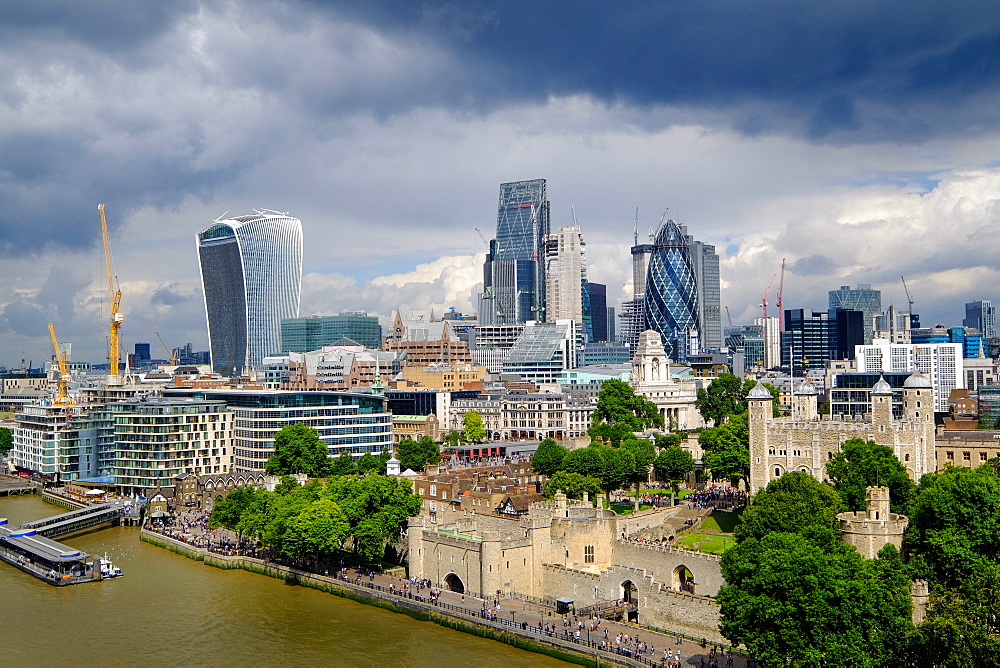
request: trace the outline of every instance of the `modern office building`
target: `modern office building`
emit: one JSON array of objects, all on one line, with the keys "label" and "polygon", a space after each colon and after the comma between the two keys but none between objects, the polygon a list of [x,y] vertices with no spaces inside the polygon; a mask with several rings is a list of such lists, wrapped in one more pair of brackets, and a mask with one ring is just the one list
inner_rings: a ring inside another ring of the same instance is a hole
[{"label": "modern office building", "polygon": [[502,372],[504,361],[523,331],[525,326],[521,324],[500,325],[496,324],[489,325],[479,324],[469,328],[468,342],[471,354],[475,364],[479,366],[485,366],[490,373],[498,374]]},{"label": "modern office building", "polygon": [[555,383],[562,372],[577,366],[577,354],[582,334],[580,325],[570,320],[563,320],[552,323],[538,323],[531,321],[527,322],[524,330],[510,351],[503,365],[503,372],[519,375],[524,380],[535,383]]},{"label": "modern office building", "polygon": [[197,235],[197,242],[206,307],[212,366],[215,371],[228,376],[239,375],[259,366],[267,355],[281,352],[281,319],[297,317],[300,298],[303,244],[301,222],[283,213],[263,210],[250,215],[218,220]]},{"label": "modern office building", "polygon": [[592,328],[593,333],[592,342],[608,342],[613,341],[608,329],[609,321],[609,310],[607,306],[607,290],[606,285],[588,282],[587,286],[590,302],[590,308]]},{"label": "modern office building", "polygon": [[633,230],[634,243],[631,248],[632,264],[632,299],[622,303],[619,315],[620,322],[619,333],[616,340],[634,352],[641,333],[648,328],[646,324],[645,303],[646,280],[649,262],[652,256],[654,248],[652,243],[639,244],[637,222]]},{"label": "modern office building", "polygon": [[969,302],[965,304],[965,317],[962,324],[965,327],[978,329],[984,337],[989,338],[996,336],[995,309],[989,300],[982,300]]},{"label": "modern office building", "polygon": [[367,453],[377,454],[392,446],[391,414],[387,411],[384,396],[346,392],[171,388],[163,391],[164,397],[188,397],[204,401],[222,401],[234,415],[234,470],[239,471],[261,471],[274,451],[274,436],[284,426],[296,423],[303,423],[315,429],[326,446],[331,457],[335,458],[345,453],[357,456]]},{"label": "modern office building", "polygon": [[784,314],[784,330],[781,334],[782,348],[782,364],[791,366],[792,373],[799,374],[806,369],[825,369],[830,359],[830,327],[827,313],[814,312],[810,309],[785,309]]},{"label": "modern office building", "polygon": [[921,372],[928,377],[933,388],[934,410],[943,413],[949,411],[949,398],[952,390],[965,388],[965,377],[962,361],[962,348],[960,344],[947,343],[925,344],[892,344],[887,341],[877,341],[872,345],[857,346],[855,357],[856,368],[860,372],[874,373],[903,372]]},{"label": "modern office building", "polygon": [[587,275],[586,268],[585,245],[580,228],[576,225],[560,227],[556,232],[546,236],[544,243],[545,260],[546,296],[545,312],[547,321],[568,320],[584,323],[584,297]]},{"label": "modern office building", "polygon": [[[762,367],[768,369],[780,366],[782,362],[781,341],[781,331],[779,317],[770,316],[766,318],[756,318],[754,321],[755,326],[759,327],[763,341],[764,350],[763,353],[763,360]],[[748,357],[748,366],[753,366],[750,362],[750,358]]]},{"label": "modern office building", "polygon": [[[667,219],[662,223],[654,238],[653,251],[648,264],[644,300],[644,310],[647,327],[659,333],[666,349],[672,359],[683,360],[689,352],[697,352],[697,339],[700,329],[697,281],[690,253],[689,238],[675,221]],[[721,327],[719,333],[721,340]]]},{"label": "modern office building", "polygon": [[918,344],[953,343],[961,346],[964,358],[989,357],[989,346],[987,340],[978,329],[969,327],[950,327],[937,326],[933,327],[913,329],[910,333],[911,343]]},{"label": "modern office building", "polygon": [[138,342],[134,344],[134,349],[135,359],[140,362],[150,360],[151,356],[150,343],[142,342],[143,343]]},{"label": "modern office building", "polygon": [[518,324],[530,320],[545,321],[546,277],[544,255],[544,240],[550,234],[549,211],[545,179],[501,183],[499,196],[496,235],[491,244],[484,268],[484,291],[481,301],[479,321],[485,324]]},{"label": "modern office building", "polygon": [[833,359],[847,360],[853,359],[856,346],[864,344],[864,314],[861,310],[837,308],[835,312],[834,322],[831,323],[831,342]]},{"label": "modern office building", "polygon": [[715,246],[698,241],[688,234],[685,226],[680,226],[689,244],[691,261],[698,293],[698,318],[701,347],[708,350],[720,350],[723,344],[722,332],[719,258],[715,251]]},{"label": "modern office building", "polygon": [[102,431],[107,432],[110,424],[101,411],[79,406],[54,406],[48,401],[25,405],[15,417],[17,423],[12,430],[13,447],[9,454],[10,459],[19,470],[39,473],[49,482],[64,482],[88,479],[110,474],[111,470],[107,465],[111,461],[102,455]]},{"label": "modern office building", "polygon": [[343,338],[348,338],[368,348],[379,349],[382,345],[382,328],[377,316],[371,316],[364,312],[344,312],[337,315],[325,316],[313,315],[309,317],[282,319],[281,324],[281,352],[297,352],[301,353],[318,350]]},{"label": "modern office building", "polygon": [[829,290],[828,316],[831,323],[835,318],[837,309],[850,309],[859,310],[864,313],[864,344],[870,344],[873,339],[873,317],[882,312],[881,301],[881,291],[872,289],[871,284],[860,284],[852,290],[849,286],[842,286],[837,290]]}]

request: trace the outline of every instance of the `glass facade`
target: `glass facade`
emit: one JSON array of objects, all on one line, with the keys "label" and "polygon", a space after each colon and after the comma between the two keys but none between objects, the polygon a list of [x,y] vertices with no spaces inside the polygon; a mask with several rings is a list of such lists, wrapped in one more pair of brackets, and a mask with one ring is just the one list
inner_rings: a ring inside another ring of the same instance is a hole
[{"label": "glass facade", "polygon": [[647,270],[644,306],[646,326],[658,332],[666,348],[673,359],[681,359],[686,355],[685,342],[689,333],[699,331],[698,310],[698,290],[688,242],[677,223],[672,220],[666,220],[659,229],[654,240],[654,247]]},{"label": "glass facade", "polygon": [[491,270],[490,282],[492,305],[486,305],[491,311],[483,322],[500,324],[523,323],[530,320],[545,321],[545,298],[544,239],[549,233],[549,205],[544,179],[502,183],[500,188],[496,236],[487,261]]},{"label": "glass facade", "polygon": [[310,352],[332,344],[342,338],[348,338],[368,348],[382,349],[382,329],[377,316],[370,316],[366,313],[342,313],[334,316],[317,316],[283,319],[281,323],[281,342],[282,352]]},{"label": "glass facade", "polygon": [[864,315],[864,344],[871,344],[873,336],[873,317],[882,312],[881,301],[881,291],[872,289],[870,284],[859,284],[854,290],[848,286],[841,286],[839,290],[832,290],[828,292],[828,316],[831,321],[835,320],[837,309],[850,309],[862,311]]},{"label": "glass facade", "polygon": [[281,352],[281,320],[298,316],[302,269],[302,222],[286,215],[270,212],[259,212],[253,215],[218,221],[197,236],[213,369],[225,375],[234,376],[259,366],[265,356]]}]

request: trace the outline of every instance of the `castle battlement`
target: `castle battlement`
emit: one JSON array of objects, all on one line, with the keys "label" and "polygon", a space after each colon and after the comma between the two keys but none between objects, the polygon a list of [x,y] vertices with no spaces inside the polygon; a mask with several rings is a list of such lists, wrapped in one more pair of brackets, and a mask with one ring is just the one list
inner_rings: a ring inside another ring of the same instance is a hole
[{"label": "castle battlement", "polygon": [[841,532],[846,533],[877,535],[902,534],[908,525],[908,517],[894,513],[890,513],[887,519],[873,519],[868,517],[868,512],[864,511],[837,514]]},{"label": "castle battlement", "polygon": [[666,545],[659,545],[649,544],[618,538],[619,545],[629,548],[635,548],[665,554],[682,555],[716,561],[721,561],[721,555],[717,555],[679,548]]}]

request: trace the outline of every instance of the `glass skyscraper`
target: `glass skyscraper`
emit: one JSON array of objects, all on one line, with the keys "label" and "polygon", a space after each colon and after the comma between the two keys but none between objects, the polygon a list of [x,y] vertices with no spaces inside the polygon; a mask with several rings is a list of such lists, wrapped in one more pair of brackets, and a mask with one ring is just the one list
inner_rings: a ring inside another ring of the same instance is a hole
[{"label": "glass skyscraper", "polygon": [[205,300],[213,370],[225,375],[239,375],[262,364],[264,356],[281,352],[281,319],[297,317],[300,298],[303,247],[301,221],[282,213],[264,210],[251,215],[219,220],[196,236]]},{"label": "glass skyscraper", "polygon": [[675,360],[685,358],[687,354],[687,345],[692,334],[697,334],[699,327],[698,289],[688,239],[676,222],[672,220],[666,220],[661,225],[654,239],[653,250],[648,263],[644,301],[644,308],[647,327],[658,332],[666,348],[673,351],[671,355]]},{"label": "glass skyscraper", "polygon": [[871,284],[858,284],[857,288],[853,289],[848,286],[841,286],[839,290],[832,290],[828,292],[828,317],[831,322],[835,319],[837,309],[851,309],[863,312],[864,338],[864,344],[871,344],[873,337],[873,317],[882,313],[881,300],[881,291],[872,289]]},{"label": "glass skyscraper", "polygon": [[532,320],[540,322],[545,321],[545,288],[544,241],[550,229],[546,184],[544,178],[500,184],[496,237],[491,244],[484,273],[484,298],[480,320],[486,324],[517,324]]}]

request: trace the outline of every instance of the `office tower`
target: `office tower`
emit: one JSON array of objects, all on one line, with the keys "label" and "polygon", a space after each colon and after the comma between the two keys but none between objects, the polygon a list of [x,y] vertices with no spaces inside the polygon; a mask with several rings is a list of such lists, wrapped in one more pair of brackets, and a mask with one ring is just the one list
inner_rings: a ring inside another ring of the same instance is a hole
[{"label": "office tower", "polygon": [[556,383],[562,372],[576,367],[579,345],[582,335],[580,325],[570,320],[562,320],[549,323],[528,322],[503,363],[503,374],[517,374],[524,380],[538,384],[543,383]]},{"label": "office tower", "polygon": [[547,321],[566,320],[582,323],[584,314],[584,290],[586,278],[585,244],[579,227],[575,225],[566,227],[561,227],[555,232],[546,236],[544,241],[545,261],[546,296],[545,311]]},{"label": "office tower", "polygon": [[614,307],[607,307],[607,331],[608,341],[612,342],[617,340],[616,323],[616,311]]},{"label": "office tower", "polygon": [[691,338],[697,336],[699,329],[698,287],[691,259],[688,239],[676,222],[668,219],[662,223],[654,239],[653,250],[648,263],[644,303],[644,312],[648,328],[658,332],[669,355],[675,360],[685,359],[693,347]]},{"label": "office tower", "polygon": [[830,358],[829,332],[830,333],[828,313],[814,312],[810,309],[793,309],[784,311],[784,330],[781,335],[782,347],[782,364],[791,365],[793,372],[798,373],[805,369],[825,369]]},{"label": "office tower", "polygon": [[965,389],[965,377],[963,373],[962,346],[957,343],[921,344],[892,344],[884,341],[877,344],[858,346],[856,350],[856,365],[858,372],[874,373],[903,372],[920,372],[928,376],[933,388],[934,410],[938,412],[949,412],[949,398],[953,389]]},{"label": "office tower", "polygon": [[589,283],[587,285],[589,293],[593,333],[593,342],[609,342],[613,340],[609,335],[608,324],[607,290],[605,284]]},{"label": "office tower", "polygon": [[[768,369],[780,366],[782,362],[781,343],[781,331],[778,317],[770,316],[766,318],[763,317],[754,319],[755,326],[759,327],[761,333],[763,349],[763,359],[762,363],[757,365],[765,369]],[[748,364],[752,360],[748,357]]]},{"label": "office tower", "polygon": [[843,309],[837,308],[835,315],[835,320],[831,325],[831,345],[833,358],[841,360],[854,360],[855,346],[864,345],[864,312],[854,309]]},{"label": "office tower", "polygon": [[888,308],[883,314],[874,316],[874,324],[873,339],[886,339],[893,343],[910,343],[912,318],[910,312],[897,312],[891,303]]},{"label": "office tower", "polygon": [[694,272],[698,295],[698,318],[701,347],[710,350],[719,350],[723,345],[722,333],[719,258],[715,251],[715,246],[698,241],[688,234],[685,225],[680,227],[689,245],[691,262]]},{"label": "office tower", "polygon": [[500,184],[496,237],[491,244],[484,268],[484,292],[481,300],[480,321],[486,324],[516,324],[532,320],[545,321],[545,291],[546,283],[543,244],[549,233],[549,206],[544,179],[531,180]]},{"label": "office tower", "polygon": [[368,348],[382,349],[382,329],[377,316],[371,316],[364,312],[343,312],[338,315],[324,316],[314,315],[309,317],[285,319],[281,320],[281,351],[301,353],[318,350],[325,346],[330,346],[340,339],[348,338]]},{"label": "office tower", "polygon": [[151,359],[150,343],[146,342],[138,342],[134,344],[134,349],[135,359],[138,361],[147,361]]},{"label": "office tower", "polygon": [[281,213],[263,209],[251,215],[219,220],[196,236],[205,300],[213,370],[226,375],[239,375],[262,364],[264,356],[281,352],[281,319],[297,317],[299,307],[303,250],[301,221]]},{"label": "office tower", "polygon": [[996,336],[995,317],[995,310],[990,301],[984,300],[965,303],[965,317],[962,323],[964,327],[974,328],[978,329],[985,338],[990,338]]},{"label": "office tower", "polygon": [[853,289],[848,286],[841,286],[839,290],[832,290],[828,292],[829,297],[828,308],[828,317],[831,322],[835,319],[837,308],[858,310],[864,312],[864,344],[871,344],[873,337],[873,318],[882,311],[880,290],[873,290],[870,284],[858,284],[857,288]]},{"label": "office tower", "polygon": [[632,263],[632,299],[622,303],[619,317],[621,321],[620,325],[619,338],[620,343],[628,348],[634,354],[641,333],[647,329],[644,301],[645,295],[647,270],[654,248],[653,244],[639,244],[637,222],[633,230],[634,244],[631,249]]}]

